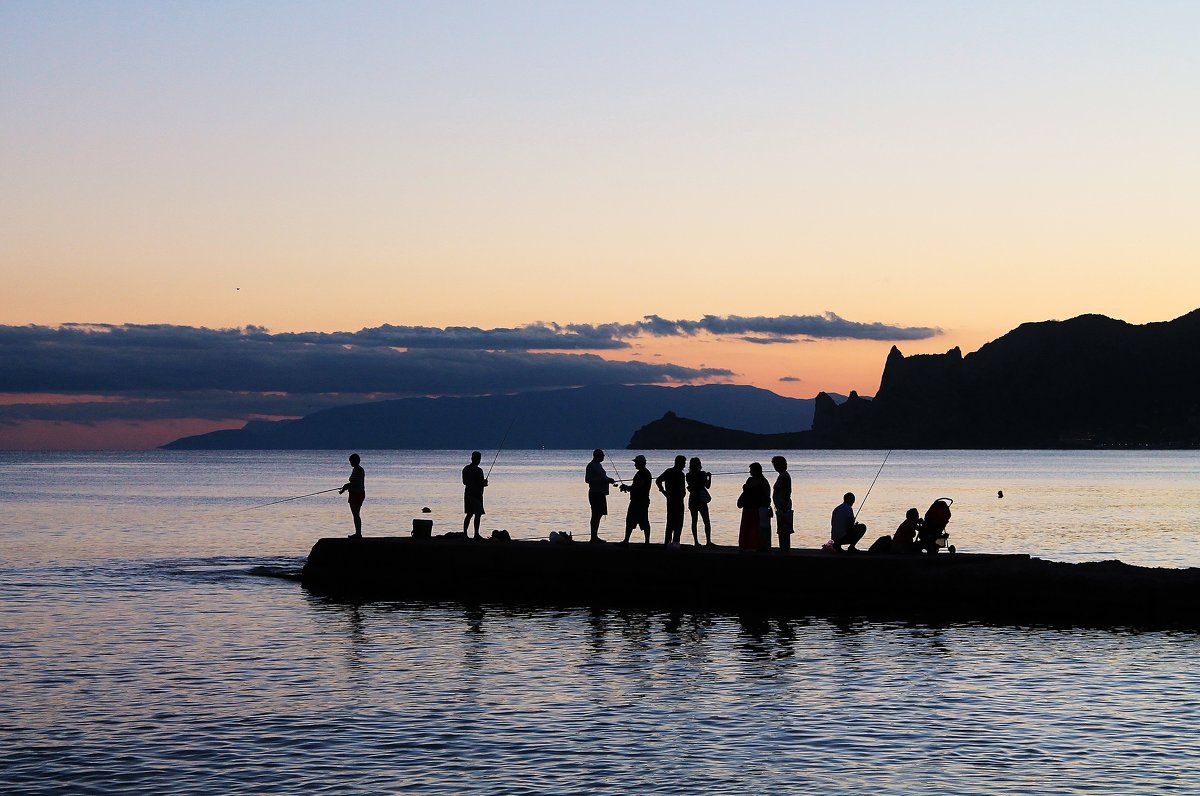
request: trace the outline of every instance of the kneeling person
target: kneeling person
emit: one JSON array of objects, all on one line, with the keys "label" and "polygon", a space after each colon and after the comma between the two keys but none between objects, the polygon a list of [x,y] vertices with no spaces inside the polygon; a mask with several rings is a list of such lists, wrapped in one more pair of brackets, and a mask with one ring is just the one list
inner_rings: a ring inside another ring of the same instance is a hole
[{"label": "kneeling person", "polygon": [[857,552],[856,544],[863,537],[867,530],[864,524],[855,522],[855,517],[853,506],[856,498],[854,494],[848,492],[844,496],[843,502],[833,510],[831,520],[831,540],[835,550],[840,551],[843,545],[848,545],[848,550]]}]

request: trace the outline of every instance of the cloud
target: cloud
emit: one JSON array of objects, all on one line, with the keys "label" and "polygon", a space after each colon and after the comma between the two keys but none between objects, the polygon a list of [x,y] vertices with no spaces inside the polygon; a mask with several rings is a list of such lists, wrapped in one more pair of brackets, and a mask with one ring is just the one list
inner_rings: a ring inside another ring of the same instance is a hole
[{"label": "cloud", "polygon": [[41,419],[93,421],[126,418],[230,418],[303,415],[324,407],[375,399],[420,395],[471,395],[589,385],[681,383],[727,378],[733,372],[719,368],[692,368],[666,363],[611,361],[594,354],[456,349],[397,349],[385,344],[360,344],[337,334],[275,335],[256,327],[228,330],[161,325],[70,325],[56,328],[0,326],[0,393],[98,394],[107,400],[63,403],[33,402],[0,405],[0,422]]},{"label": "cloud", "polygon": [[424,349],[507,350],[603,350],[628,348],[629,344],[613,335],[604,327],[565,328],[557,324],[538,321],[521,327],[485,329],[474,327],[432,327],[384,325],[351,333],[285,333],[272,336],[274,340],[319,343],[330,343]]},{"label": "cloud", "polygon": [[91,400],[0,404],[0,426],[27,421],[68,422],[90,424],[112,420],[129,420],[148,421],[187,418],[211,420],[279,418],[302,416],[323,409],[387,397],[376,394],[288,394],[248,393],[211,390],[199,391],[113,393]]},{"label": "cloud", "polygon": [[512,328],[440,327],[384,325],[352,332],[272,332],[260,326],[225,329],[169,325],[67,324],[60,326],[0,326],[0,392],[102,396],[99,400],[9,402],[0,408],[0,424],[31,420],[97,422],[106,420],[192,418],[214,419],[297,416],[335,405],[415,395],[472,395],[589,385],[684,383],[725,379],[734,374],[725,368],[685,367],[663,362],[659,353],[643,361],[613,361],[589,352],[628,349],[632,338],[714,335],[767,346],[820,339],[914,340],[940,335],[941,329],[854,322],[830,312],[806,316],[704,316],[698,320],[669,320],[653,314],[636,323],[562,324],[540,321]]},{"label": "cloud", "polygon": [[790,383],[801,382],[802,380],[801,378],[792,376],[784,376],[779,378],[779,382],[786,382]]},{"label": "cloud", "polygon": [[[816,339],[898,341],[927,339],[942,334],[942,329],[935,327],[906,327],[874,322],[866,323],[847,320],[832,312],[819,315],[747,316],[726,316],[706,315],[698,321],[686,320],[671,321],[652,314],[639,323],[610,327],[613,337],[624,338],[641,334],[652,336],[691,336],[702,332],[720,336],[738,336],[750,342],[774,343]],[[579,324],[565,327],[573,331],[585,331]]]}]

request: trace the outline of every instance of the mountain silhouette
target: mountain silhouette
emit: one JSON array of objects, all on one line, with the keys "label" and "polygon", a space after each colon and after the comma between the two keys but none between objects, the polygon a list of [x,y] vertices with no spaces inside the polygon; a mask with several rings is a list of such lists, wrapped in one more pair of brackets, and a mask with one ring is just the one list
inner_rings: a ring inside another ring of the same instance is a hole
[{"label": "mountain silhouette", "polygon": [[957,347],[944,354],[905,356],[894,346],[887,357],[877,395],[871,401],[853,394],[841,405],[824,393],[817,395],[812,429],[775,439],[698,424],[681,417],[665,417],[640,429],[629,442],[632,449],[773,448],[983,448],[1200,447],[1200,309],[1172,321],[1135,325],[1099,315],[1086,315],[1067,320],[1024,324],[965,357]]},{"label": "mountain silhouette", "polygon": [[677,387],[642,386],[598,386],[480,397],[410,398],[367,403],[323,410],[294,421],[251,421],[242,428],[182,438],[162,447],[175,450],[224,449],[461,449],[503,446],[510,448],[592,449],[624,447],[632,431],[648,419],[673,410],[717,425],[748,425],[750,431],[770,433],[812,426],[814,399],[791,399],[756,387],[721,384]]}]

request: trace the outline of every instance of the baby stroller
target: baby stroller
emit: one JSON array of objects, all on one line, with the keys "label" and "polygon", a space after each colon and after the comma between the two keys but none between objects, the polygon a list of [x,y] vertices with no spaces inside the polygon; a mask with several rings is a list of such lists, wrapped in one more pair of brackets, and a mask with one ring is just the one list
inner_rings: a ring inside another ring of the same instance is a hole
[{"label": "baby stroller", "polygon": [[917,534],[916,545],[917,550],[931,554],[937,554],[942,547],[952,554],[956,552],[955,546],[948,544],[948,534],[945,529],[951,517],[950,505],[954,502],[952,498],[938,498],[933,503],[925,514],[922,524]]}]

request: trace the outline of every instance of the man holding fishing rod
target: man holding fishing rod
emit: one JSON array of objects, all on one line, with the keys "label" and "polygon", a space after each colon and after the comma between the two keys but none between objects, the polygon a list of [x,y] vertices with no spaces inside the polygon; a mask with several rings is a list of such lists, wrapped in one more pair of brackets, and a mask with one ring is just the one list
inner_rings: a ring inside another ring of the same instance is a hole
[{"label": "man holding fishing rod", "polygon": [[483,500],[484,490],[488,485],[488,479],[480,466],[481,456],[481,451],[472,451],[470,463],[462,469],[462,482],[464,486],[464,505],[465,517],[463,523],[463,533],[466,534],[473,517],[474,531],[473,538],[477,540],[481,538],[479,531],[481,516],[485,513]]},{"label": "man holding fishing rod", "polygon": [[355,533],[350,535],[351,538],[362,538],[362,523],[360,513],[361,507],[365,499],[365,470],[360,465],[360,457],[357,453],[349,455],[348,460],[352,467],[352,471],[348,482],[338,490],[338,495],[349,491],[348,502],[353,518]]},{"label": "man holding fishing rod", "polygon": [[615,479],[609,477],[602,463],[606,457],[603,449],[594,449],[592,461],[585,468],[585,481],[588,485],[588,497],[591,510],[590,527],[590,543],[601,543],[605,541],[598,536],[601,519],[607,515],[607,499],[610,485],[617,483]]},{"label": "man holding fishing rod", "polygon": [[848,552],[858,552],[856,545],[866,532],[866,525],[856,522],[856,515],[853,508],[856,498],[853,493],[848,492],[844,494],[843,502],[833,510],[831,520],[831,539],[834,550],[840,552],[842,545],[848,545]]}]

